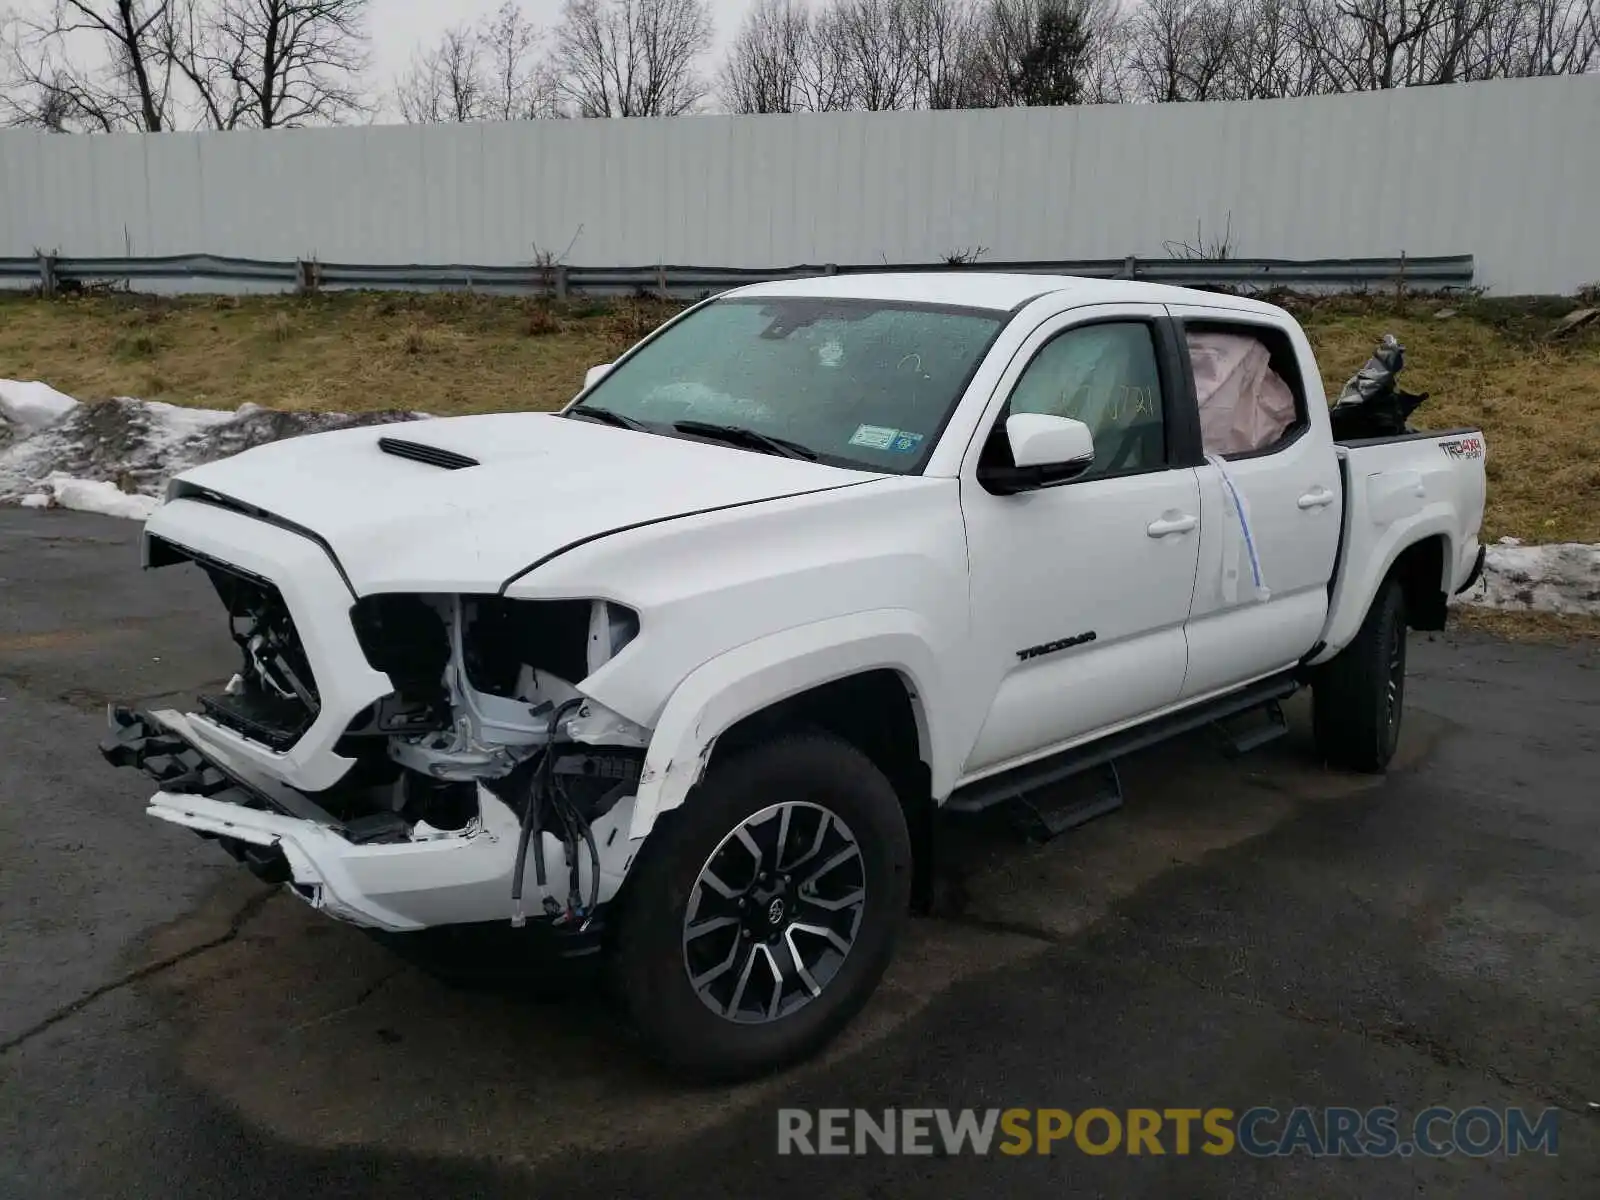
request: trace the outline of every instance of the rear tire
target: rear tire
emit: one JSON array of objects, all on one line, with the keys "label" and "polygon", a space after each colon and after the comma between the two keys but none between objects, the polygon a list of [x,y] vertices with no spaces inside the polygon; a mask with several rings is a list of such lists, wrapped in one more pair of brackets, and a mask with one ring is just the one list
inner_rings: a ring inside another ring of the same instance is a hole
[{"label": "rear tire", "polygon": [[1386,769],[1397,747],[1403,713],[1407,629],[1403,588],[1393,576],[1381,586],[1354,640],[1330,661],[1319,668],[1313,683],[1313,726],[1317,749],[1329,765],[1367,773],[1381,773]]},{"label": "rear tire", "polygon": [[650,1054],[679,1073],[723,1081],[763,1074],[809,1056],[829,1041],[863,1006],[879,982],[907,916],[912,880],[911,844],[899,798],[883,773],[857,748],[832,736],[805,732],[759,745],[713,767],[684,805],[658,822],[630,881],[613,963],[622,997]]}]

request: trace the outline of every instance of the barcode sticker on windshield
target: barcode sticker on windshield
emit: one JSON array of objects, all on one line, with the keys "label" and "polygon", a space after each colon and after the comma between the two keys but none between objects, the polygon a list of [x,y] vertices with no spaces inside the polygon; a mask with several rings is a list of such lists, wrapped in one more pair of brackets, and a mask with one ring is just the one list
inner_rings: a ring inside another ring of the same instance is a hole
[{"label": "barcode sticker on windshield", "polygon": [[890,450],[900,432],[893,428],[861,424],[849,440],[849,445],[879,450]]}]

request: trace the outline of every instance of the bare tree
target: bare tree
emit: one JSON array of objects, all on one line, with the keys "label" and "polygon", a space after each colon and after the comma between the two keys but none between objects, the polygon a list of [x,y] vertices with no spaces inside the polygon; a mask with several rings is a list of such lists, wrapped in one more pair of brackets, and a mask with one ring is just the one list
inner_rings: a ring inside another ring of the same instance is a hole
[{"label": "bare tree", "polygon": [[717,95],[725,107],[736,113],[783,113],[812,109],[812,91],[805,86],[813,71],[815,45],[810,15],[802,0],[759,0],[747,14],[717,75]]},{"label": "bare tree", "polygon": [[488,104],[486,83],[482,68],[478,35],[463,25],[446,31],[436,48],[415,55],[411,67],[396,86],[396,97],[402,118],[409,123],[467,122],[483,117]]},{"label": "bare tree", "polygon": [[0,77],[0,124],[36,129],[56,133],[71,132],[81,115],[68,92],[52,74],[46,74],[36,82],[12,81]]},{"label": "bare tree", "polygon": [[835,0],[816,17],[815,30],[825,62],[838,71],[837,107],[871,111],[883,111],[914,107],[918,74],[908,5],[901,0]]},{"label": "bare tree", "polygon": [[1227,82],[1220,90],[1235,99],[1259,99],[1313,95],[1330,89],[1328,76],[1315,56],[1310,53],[1306,28],[1307,10],[1303,0],[1246,0],[1233,9],[1232,50]]},{"label": "bare tree", "polygon": [[689,112],[708,91],[695,66],[711,43],[712,25],[706,0],[567,0],[557,29],[551,63],[556,93],[581,117],[671,116]]},{"label": "bare tree", "polygon": [[979,24],[977,12],[971,0],[903,0],[907,8],[906,27],[911,46],[915,106],[936,109],[970,108],[982,105],[983,99],[976,85],[976,72]]},{"label": "bare tree", "polygon": [[203,123],[218,129],[249,127],[268,129],[338,121],[364,107],[359,78],[367,63],[367,38],[363,23],[368,0],[185,0],[184,19],[178,23],[172,51],[176,64],[199,97]]},{"label": "bare tree", "polygon": [[484,22],[478,36],[486,66],[484,114],[488,119],[504,121],[561,115],[551,70],[537,58],[542,32],[527,20],[517,0],[508,0]]},{"label": "bare tree", "polygon": [[[128,129],[159,131],[171,127],[171,75],[165,50],[170,35],[170,0],[57,0],[43,17],[12,16],[5,24],[0,61],[11,81],[0,107],[11,122],[58,130],[80,127],[101,131]],[[82,66],[74,57],[75,50],[100,65]]]},{"label": "bare tree", "polygon": [[1236,17],[1228,0],[1147,0],[1130,15],[1130,68],[1138,93],[1145,99],[1162,102],[1197,101],[1231,98],[1232,70],[1236,57]]},{"label": "bare tree", "polygon": [[1490,71],[1499,76],[1536,76],[1585,73],[1600,68],[1600,0],[1518,0],[1514,7],[1520,19],[1494,31],[1489,49]]}]

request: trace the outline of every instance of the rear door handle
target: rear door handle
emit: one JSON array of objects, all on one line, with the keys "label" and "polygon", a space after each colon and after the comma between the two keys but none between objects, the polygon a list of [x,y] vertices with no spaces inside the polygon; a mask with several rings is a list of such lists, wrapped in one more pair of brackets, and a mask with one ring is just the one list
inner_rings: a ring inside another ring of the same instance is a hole
[{"label": "rear door handle", "polygon": [[1320,486],[1299,497],[1297,502],[1299,509],[1304,510],[1326,507],[1335,500],[1335,494],[1331,491]]},{"label": "rear door handle", "polygon": [[1159,538],[1174,534],[1186,533],[1197,527],[1198,520],[1194,515],[1182,514],[1171,518],[1165,517],[1154,522],[1147,527],[1148,537]]}]

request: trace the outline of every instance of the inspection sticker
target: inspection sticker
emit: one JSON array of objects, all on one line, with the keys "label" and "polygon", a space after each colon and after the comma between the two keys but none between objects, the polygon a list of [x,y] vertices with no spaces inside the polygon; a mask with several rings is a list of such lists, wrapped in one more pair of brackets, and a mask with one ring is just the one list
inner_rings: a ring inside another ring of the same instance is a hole
[{"label": "inspection sticker", "polygon": [[916,451],[925,438],[923,434],[887,427],[861,424],[849,440],[849,445],[896,453],[910,453]]},{"label": "inspection sticker", "polygon": [[893,428],[865,424],[861,424],[849,440],[850,445],[880,450],[890,450],[900,432]]}]

